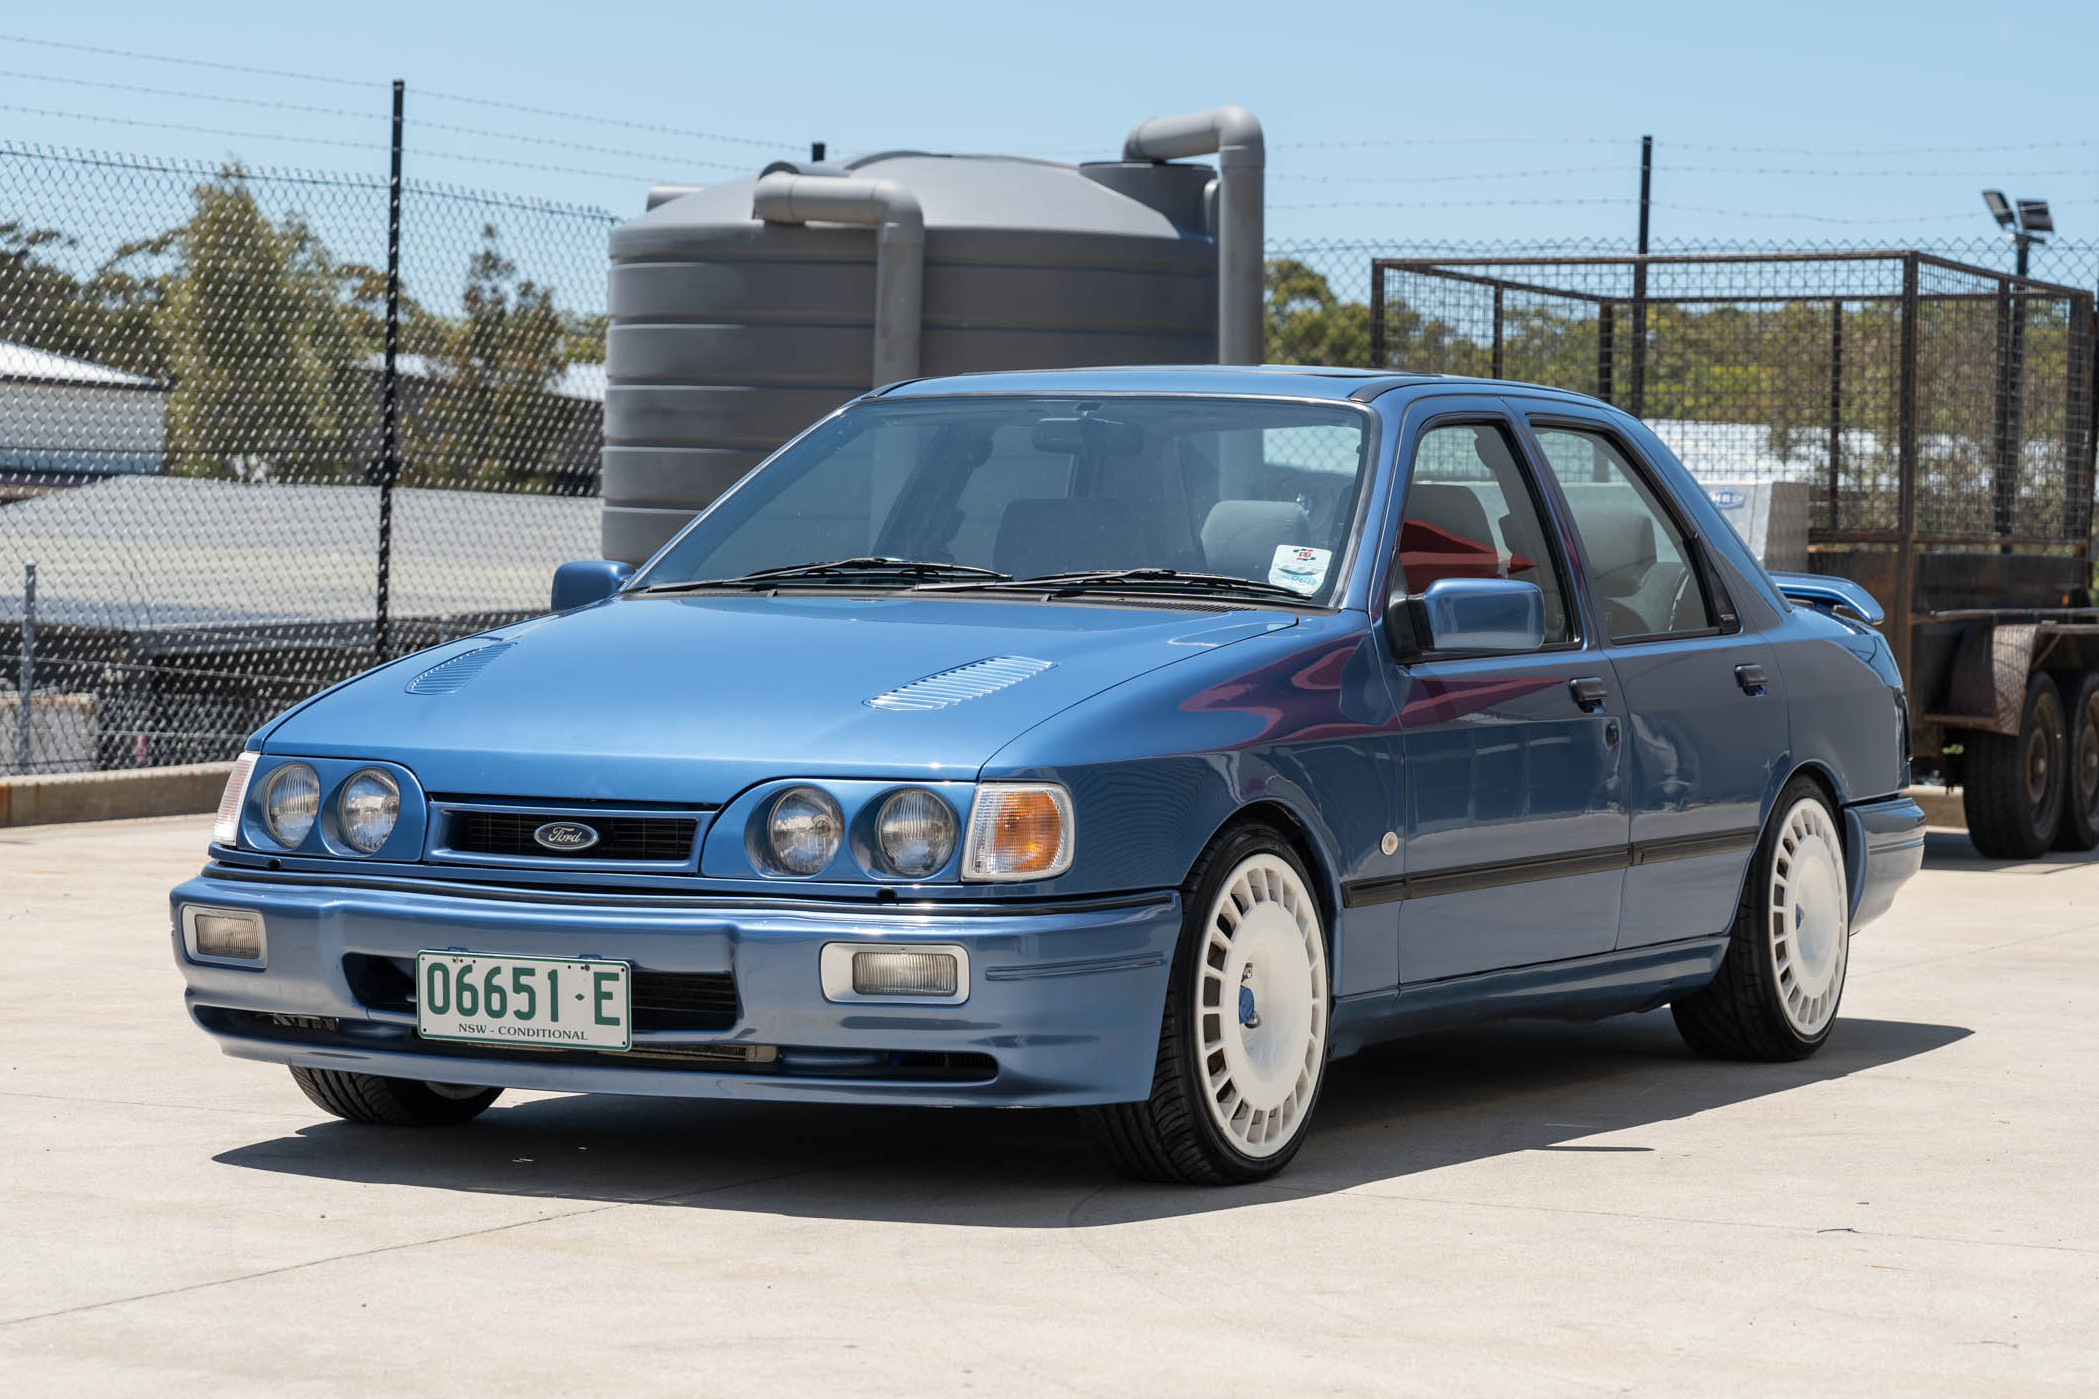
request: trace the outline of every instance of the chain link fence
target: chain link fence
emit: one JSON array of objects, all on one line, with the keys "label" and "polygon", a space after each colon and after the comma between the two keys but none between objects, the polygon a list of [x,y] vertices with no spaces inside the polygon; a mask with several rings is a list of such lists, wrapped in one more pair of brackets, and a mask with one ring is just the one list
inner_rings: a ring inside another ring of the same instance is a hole
[{"label": "chain link fence", "polygon": [[[387,483],[381,430],[389,202],[385,179],[99,155],[0,144],[0,775],[225,759],[270,714],[383,658],[542,610],[553,566],[597,551],[597,473],[602,421],[607,213],[409,181],[402,189],[398,355],[399,475]],[[390,496],[389,582],[381,612],[381,496]]]},{"label": "chain link fence", "polygon": [[[105,155],[0,143],[0,775],[223,760],[269,715],[382,659],[542,610],[554,565],[596,553],[609,213],[408,181],[401,200],[397,477],[389,484],[382,432],[388,183],[370,177]],[[1883,451],[1889,321],[1844,288],[1821,287],[1815,296],[1848,309],[1821,323],[1811,310],[1759,316],[1755,343],[1667,333],[1673,316],[1719,316],[1724,303],[1652,309],[1642,394],[1649,416],[1687,422],[1750,469],[1812,469],[1817,441],[1844,463],[1840,489],[1817,497],[1821,524],[1884,529],[1889,478]],[[1973,461],[1999,464],[2014,533],[2062,529],[2033,501],[2091,494],[2069,479],[2071,326],[2038,299],[2026,297],[2016,421],[1976,427],[2001,397],[1989,353],[1919,370],[1924,443],[1961,443],[1946,494],[1972,498]],[[1269,249],[1268,359],[1359,367],[1373,361],[1372,259],[1624,255],[1625,246],[1292,242]],[[1595,391],[1597,338],[1592,301],[1504,292],[1501,371]],[[1494,338],[1476,293],[1450,280],[1407,329],[1387,314],[1385,355],[1410,367],[1486,373],[1494,367]],[[1933,344],[1996,343],[2002,314],[1983,277],[1932,332]],[[2036,248],[2033,278],[2088,288],[2099,271],[2099,244],[2060,242]],[[2008,246],[1983,238],[1929,249],[1949,260],[2006,267]],[[1614,397],[1631,388],[1631,325],[1606,336]],[[1959,527],[2004,531],[1998,496]],[[1823,431],[1831,381],[1844,397],[1836,434]],[[1842,369],[1826,362],[1840,323]],[[389,524],[382,594],[382,497]]]}]

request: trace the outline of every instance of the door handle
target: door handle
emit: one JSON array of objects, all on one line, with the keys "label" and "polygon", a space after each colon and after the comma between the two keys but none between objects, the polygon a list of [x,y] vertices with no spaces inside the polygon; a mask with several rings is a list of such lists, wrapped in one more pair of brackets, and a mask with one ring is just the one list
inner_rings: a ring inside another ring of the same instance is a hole
[{"label": "door handle", "polygon": [[1583,712],[1592,713],[1600,712],[1606,704],[1608,691],[1604,681],[1597,677],[1580,677],[1569,680],[1569,688],[1575,703]]},{"label": "door handle", "polygon": [[1768,681],[1765,669],[1759,664],[1740,664],[1733,669],[1738,686],[1747,694],[1753,697],[1760,697],[1765,694]]}]

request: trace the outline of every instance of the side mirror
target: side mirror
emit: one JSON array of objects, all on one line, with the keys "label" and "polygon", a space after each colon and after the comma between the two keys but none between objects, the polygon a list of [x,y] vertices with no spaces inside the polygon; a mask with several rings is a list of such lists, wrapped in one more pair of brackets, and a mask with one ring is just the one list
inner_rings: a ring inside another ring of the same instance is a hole
[{"label": "side mirror", "polygon": [[1521,653],[1536,650],[1544,644],[1544,612],[1542,591],[1534,584],[1511,579],[1439,579],[1418,597],[1396,590],[1386,605],[1385,627],[1395,655],[1402,660],[1427,652],[1480,653]]},{"label": "side mirror", "polygon": [[601,600],[617,591],[634,574],[632,565],[611,560],[595,559],[564,563],[557,568],[552,584],[551,597],[552,611],[561,612]]}]

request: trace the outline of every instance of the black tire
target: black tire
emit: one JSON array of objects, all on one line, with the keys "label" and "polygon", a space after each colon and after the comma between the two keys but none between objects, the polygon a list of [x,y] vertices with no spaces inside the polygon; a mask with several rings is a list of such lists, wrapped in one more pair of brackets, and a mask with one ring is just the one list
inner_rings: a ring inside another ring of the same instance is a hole
[{"label": "black tire", "polygon": [[2045,853],[2056,840],[2063,816],[2067,744],[2062,696],[2052,677],[2038,671],[2029,677],[2018,735],[1970,733],[1964,738],[1963,805],[1972,844],[1986,858],[2031,859]]},{"label": "black tire", "polygon": [[2067,741],[2064,783],[2063,818],[2053,844],[2057,850],[2084,852],[2099,848],[2099,672],[2080,671],[2061,677],[2062,691],[2071,697],[2066,718]]},{"label": "black tire", "polygon": [[1781,856],[1781,834],[1788,815],[1803,801],[1815,802],[1835,832],[1842,832],[1841,818],[1822,788],[1811,778],[1796,775],[1782,790],[1748,873],[1721,967],[1711,983],[1671,1004],[1672,1015],[1683,1039],[1697,1054],[1716,1059],[1779,1062],[1808,1058],[1823,1046],[1834,1027],[1848,961],[1848,906],[1842,912],[1841,935],[1847,945],[1836,949],[1836,982],[1825,1022],[1815,1033],[1803,1033],[1788,1016],[1775,947],[1779,937],[1772,912],[1774,867]]},{"label": "black tire", "polygon": [[1324,1083],[1331,1008],[1330,960],[1325,950],[1325,916],[1311,896],[1311,917],[1321,946],[1316,974],[1319,1045],[1313,1079],[1288,1141],[1269,1155],[1255,1156],[1242,1151],[1220,1129],[1204,1099],[1208,1079],[1201,1049],[1198,958],[1206,940],[1208,915],[1230,878],[1251,857],[1270,856],[1288,865],[1307,894],[1317,888],[1287,836],[1267,825],[1245,825],[1224,833],[1200,858],[1182,890],[1184,915],[1163,1012],[1150,1097],[1145,1101],[1084,1109],[1084,1116],[1107,1152],[1126,1172],[1141,1179],[1170,1183],[1224,1185],[1249,1183],[1275,1176],[1294,1158],[1306,1137]]},{"label": "black tire", "polygon": [[500,1096],[501,1088],[440,1084],[341,1071],[291,1066],[290,1073],[304,1094],[317,1106],[341,1119],[362,1124],[419,1127],[459,1125],[480,1115]]}]

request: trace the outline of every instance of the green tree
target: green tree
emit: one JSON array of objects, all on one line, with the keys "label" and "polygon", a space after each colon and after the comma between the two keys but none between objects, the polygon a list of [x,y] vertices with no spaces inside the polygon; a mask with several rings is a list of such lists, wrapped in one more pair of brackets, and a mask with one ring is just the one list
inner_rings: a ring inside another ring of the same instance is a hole
[{"label": "green tree", "polygon": [[363,280],[363,269],[339,267],[296,213],[273,225],[260,209],[239,166],[194,189],[191,219],[168,234],[163,245],[176,259],[155,313],[174,386],[166,414],[170,472],[255,480],[339,481],[361,479],[360,447],[369,413],[369,373],[361,364],[372,348],[369,315],[343,292]]},{"label": "green tree", "polygon": [[549,391],[570,361],[566,346],[571,330],[547,289],[517,275],[516,263],[503,256],[496,227],[484,225],[481,247],[470,260],[460,321],[445,327],[434,317],[423,318],[419,333],[440,342],[427,419],[410,422],[406,479],[453,487],[547,487],[555,474],[565,414],[563,401]]}]

